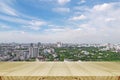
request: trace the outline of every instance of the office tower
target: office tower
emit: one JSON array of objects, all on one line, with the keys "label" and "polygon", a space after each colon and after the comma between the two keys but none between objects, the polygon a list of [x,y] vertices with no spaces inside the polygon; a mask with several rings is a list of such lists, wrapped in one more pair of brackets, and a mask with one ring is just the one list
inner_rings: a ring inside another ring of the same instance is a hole
[{"label": "office tower", "polygon": [[31,58],[35,58],[39,56],[39,48],[38,47],[34,47],[32,43],[29,48],[29,55]]}]

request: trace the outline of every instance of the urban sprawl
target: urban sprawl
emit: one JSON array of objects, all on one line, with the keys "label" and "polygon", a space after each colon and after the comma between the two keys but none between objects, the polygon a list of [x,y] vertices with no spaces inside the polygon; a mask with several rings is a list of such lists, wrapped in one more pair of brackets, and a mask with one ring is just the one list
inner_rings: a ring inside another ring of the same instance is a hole
[{"label": "urban sprawl", "polygon": [[59,42],[55,43],[43,43],[37,42],[39,43],[0,43],[0,61],[120,61],[120,44],[112,44],[108,43],[104,44],[80,44],[64,43]]}]

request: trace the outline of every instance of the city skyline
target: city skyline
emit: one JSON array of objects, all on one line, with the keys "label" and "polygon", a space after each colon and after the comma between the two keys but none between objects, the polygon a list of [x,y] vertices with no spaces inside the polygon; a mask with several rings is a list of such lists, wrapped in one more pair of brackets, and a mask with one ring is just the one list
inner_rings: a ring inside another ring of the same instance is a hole
[{"label": "city skyline", "polygon": [[66,43],[119,43],[120,38],[119,33],[120,35],[120,15],[119,17],[120,9],[120,0],[0,0],[0,43],[5,42],[10,43],[8,42],[28,43],[34,42],[51,43],[61,42]]}]

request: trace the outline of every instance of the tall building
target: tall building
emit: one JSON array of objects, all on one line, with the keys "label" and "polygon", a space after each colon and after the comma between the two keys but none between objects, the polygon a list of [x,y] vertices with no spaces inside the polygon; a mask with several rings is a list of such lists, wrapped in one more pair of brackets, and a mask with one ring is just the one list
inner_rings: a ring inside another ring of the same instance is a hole
[{"label": "tall building", "polygon": [[35,58],[39,56],[39,48],[38,47],[34,47],[31,45],[29,49],[29,55],[31,58]]},{"label": "tall building", "polygon": [[61,42],[57,42],[57,47],[62,47],[62,43]]},{"label": "tall building", "polygon": [[30,45],[30,47],[33,47],[34,46],[32,42]]},{"label": "tall building", "polygon": [[37,45],[38,47],[39,49],[41,47],[41,43],[39,41]]}]

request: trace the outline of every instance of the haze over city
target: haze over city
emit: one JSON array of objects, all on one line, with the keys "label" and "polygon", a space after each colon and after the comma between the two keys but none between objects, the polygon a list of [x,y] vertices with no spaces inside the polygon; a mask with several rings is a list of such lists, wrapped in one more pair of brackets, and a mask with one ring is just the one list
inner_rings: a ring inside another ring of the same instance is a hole
[{"label": "haze over city", "polygon": [[74,43],[119,43],[120,38],[119,34],[120,34],[120,6],[120,0],[0,0],[0,42],[18,42],[22,43],[31,42],[48,42],[52,43],[53,42],[55,43],[59,41],[61,42]]}]

